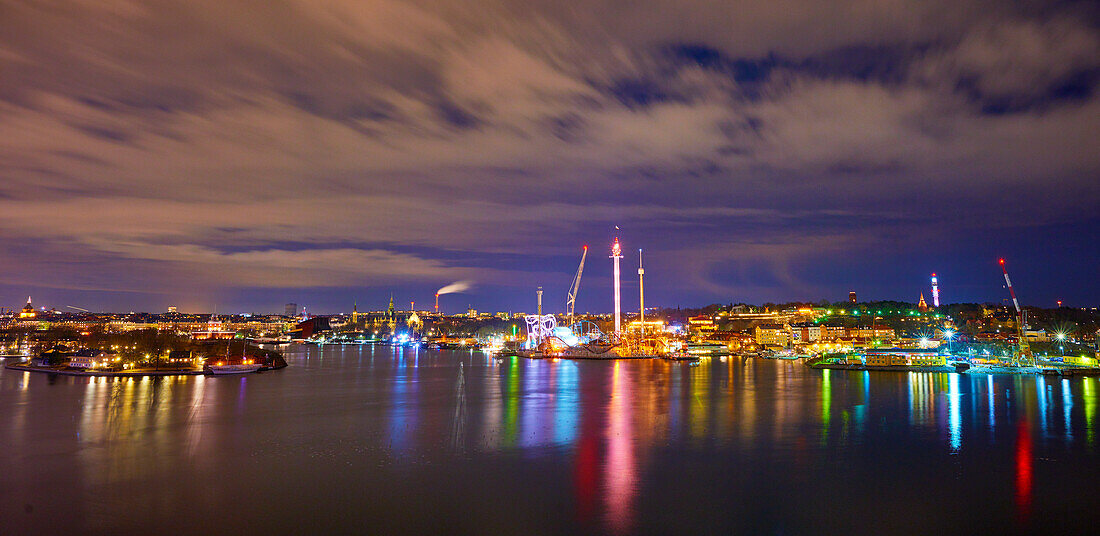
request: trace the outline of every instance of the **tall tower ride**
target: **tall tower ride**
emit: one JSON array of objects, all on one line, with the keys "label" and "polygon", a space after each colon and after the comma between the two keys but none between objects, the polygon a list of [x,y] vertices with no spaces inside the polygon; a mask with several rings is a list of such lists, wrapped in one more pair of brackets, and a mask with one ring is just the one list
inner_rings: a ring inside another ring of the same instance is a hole
[{"label": "tall tower ride", "polygon": [[620,261],[623,257],[621,253],[621,247],[619,243],[618,237],[616,237],[613,244],[611,259],[613,259],[613,276],[614,298],[614,327],[615,333],[621,333],[621,309],[620,286]]},{"label": "tall tower ride", "polygon": [[639,318],[641,327],[641,333],[645,335],[644,306],[644,270],[642,264],[642,249],[639,249],[639,266],[638,270],[639,280],[639,292],[640,314]]},{"label": "tall tower ride", "polygon": [[940,305],[939,299],[938,280],[936,274],[932,273],[931,279],[932,291],[933,303],[933,307],[938,308]]}]

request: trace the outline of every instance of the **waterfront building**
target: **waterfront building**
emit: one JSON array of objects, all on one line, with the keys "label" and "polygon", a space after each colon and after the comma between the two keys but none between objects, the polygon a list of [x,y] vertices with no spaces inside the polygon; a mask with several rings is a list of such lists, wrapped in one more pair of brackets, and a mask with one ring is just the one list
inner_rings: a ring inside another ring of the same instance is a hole
[{"label": "waterfront building", "polygon": [[779,324],[762,324],[755,327],[754,331],[756,343],[761,346],[775,346],[784,347],[788,345],[789,341],[789,332],[786,326]]},{"label": "waterfront building", "polygon": [[791,338],[792,344],[807,344],[816,342],[822,339],[822,326],[811,323],[791,324]]},{"label": "waterfront building", "polygon": [[713,319],[706,315],[699,315],[699,316],[688,318],[689,335],[700,338],[706,338],[717,331],[717,327]]},{"label": "waterfront building", "polygon": [[820,325],[821,333],[821,338],[825,340],[836,340],[844,338],[846,335],[846,328],[841,325]]},{"label": "waterfront building", "polygon": [[846,335],[851,338],[867,340],[875,339],[886,340],[892,340],[896,338],[896,331],[892,328],[879,326],[875,327],[865,327],[849,328]]},{"label": "waterfront building", "polygon": [[379,334],[385,333],[392,334],[398,332],[399,328],[406,327],[416,331],[423,327],[423,318],[414,311],[398,311],[395,306],[392,294],[385,311],[361,312],[357,311],[357,302],[353,306],[353,310],[350,320],[342,329],[356,331],[373,331]]}]

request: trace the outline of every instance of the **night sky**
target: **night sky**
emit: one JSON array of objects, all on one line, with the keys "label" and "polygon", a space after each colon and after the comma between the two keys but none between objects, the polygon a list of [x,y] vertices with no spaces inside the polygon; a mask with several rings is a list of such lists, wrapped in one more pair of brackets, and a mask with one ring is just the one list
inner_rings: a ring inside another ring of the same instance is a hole
[{"label": "night sky", "polygon": [[399,306],[428,307],[437,288],[460,279],[475,282],[468,294],[443,296],[444,310],[532,310],[536,285],[545,286],[547,310],[560,311],[583,244],[591,246],[577,310],[611,310],[609,245],[618,224],[624,249],[624,308],[636,309],[637,248],[645,248],[647,305],[662,306],[848,298],[915,300],[937,271],[945,303],[1006,299],[997,258],[1004,256],[1024,304],[1100,305],[1100,10],[1094,2],[919,1],[630,2],[330,0],[72,0],[64,1],[0,0],[0,306],[20,308],[29,293],[39,305],[107,310],[280,312],[292,300],[316,312],[382,308],[393,291]]}]

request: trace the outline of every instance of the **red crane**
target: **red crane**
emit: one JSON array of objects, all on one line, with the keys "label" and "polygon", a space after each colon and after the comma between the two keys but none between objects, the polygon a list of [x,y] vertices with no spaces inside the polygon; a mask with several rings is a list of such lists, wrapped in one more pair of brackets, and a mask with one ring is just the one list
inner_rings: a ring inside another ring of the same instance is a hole
[{"label": "red crane", "polygon": [[1018,339],[1018,352],[1013,357],[1010,364],[1013,366],[1034,366],[1034,360],[1025,334],[1023,313],[1020,307],[1005,265],[1005,261],[1002,257],[999,261],[1002,268],[1003,274],[1015,308]]}]

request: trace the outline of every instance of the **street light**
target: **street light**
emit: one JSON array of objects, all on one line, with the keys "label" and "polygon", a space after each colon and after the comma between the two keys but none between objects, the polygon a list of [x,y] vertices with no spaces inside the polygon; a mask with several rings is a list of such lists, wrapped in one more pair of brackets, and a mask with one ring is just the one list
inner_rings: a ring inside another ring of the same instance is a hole
[{"label": "street light", "polygon": [[1066,335],[1064,332],[1059,332],[1055,334],[1056,341],[1057,339],[1059,343],[1060,355],[1064,355],[1064,342]]},{"label": "street light", "polygon": [[951,343],[956,333],[952,330],[944,330],[943,333],[943,338],[948,341],[948,348],[949,354],[953,348]]}]

